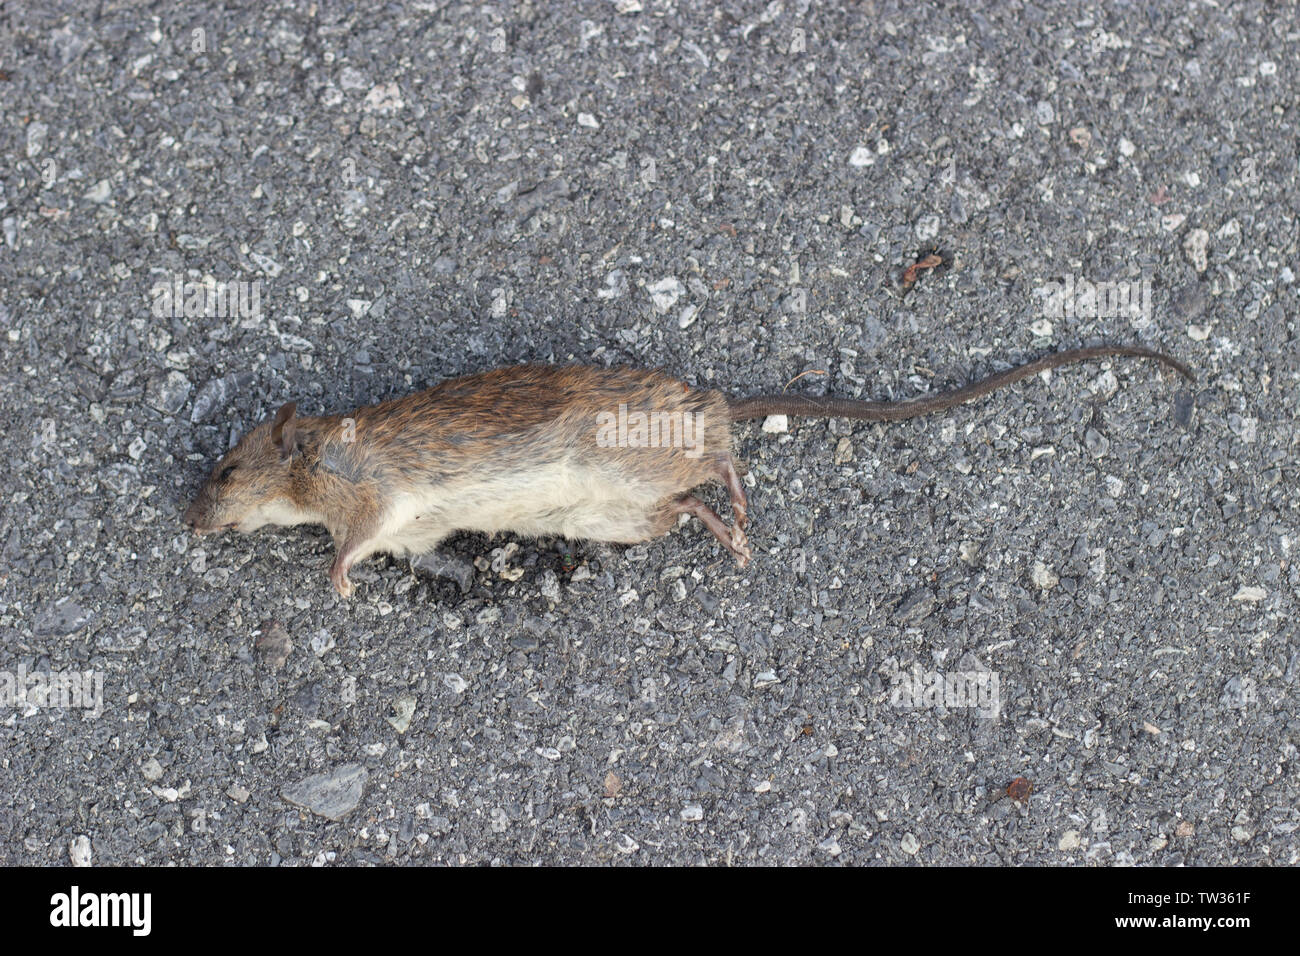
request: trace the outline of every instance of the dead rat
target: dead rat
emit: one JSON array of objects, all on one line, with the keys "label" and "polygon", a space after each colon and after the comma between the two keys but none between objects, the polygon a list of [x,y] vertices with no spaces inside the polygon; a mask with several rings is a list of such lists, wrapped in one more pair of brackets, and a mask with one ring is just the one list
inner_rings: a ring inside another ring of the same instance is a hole
[{"label": "dead rat", "polygon": [[[294,402],[282,406],[272,420],[256,427],[222,458],[183,517],[196,533],[224,530],[250,532],[265,525],[323,524],[337,547],[329,578],[340,595],[351,596],[350,566],[380,551],[399,556],[428,553],[452,532],[466,530],[635,544],[665,534],[683,513],[699,518],[743,567],[752,555],[746,537],[747,501],[731,448],[731,422],[776,414],[892,421],[933,413],[974,400],[1037,372],[1104,356],[1136,356],[1158,360],[1193,382],[1195,376],[1175,358],[1142,347],[1100,346],[1057,352],[949,392],[890,403],[778,394],[732,400],[715,390],[696,389],[659,371],[521,365],[453,379],[425,391],[356,410],[348,416],[298,416]],[[690,491],[713,481],[727,488],[734,517],[731,527]]]}]

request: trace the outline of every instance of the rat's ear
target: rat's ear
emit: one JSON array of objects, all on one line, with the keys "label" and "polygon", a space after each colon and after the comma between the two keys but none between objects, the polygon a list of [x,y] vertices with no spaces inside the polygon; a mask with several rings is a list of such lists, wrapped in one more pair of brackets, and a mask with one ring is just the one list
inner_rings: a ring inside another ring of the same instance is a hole
[{"label": "rat's ear", "polygon": [[290,402],[283,405],[278,411],[272,425],[271,436],[273,443],[279,448],[281,460],[288,460],[296,451],[296,403]]}]

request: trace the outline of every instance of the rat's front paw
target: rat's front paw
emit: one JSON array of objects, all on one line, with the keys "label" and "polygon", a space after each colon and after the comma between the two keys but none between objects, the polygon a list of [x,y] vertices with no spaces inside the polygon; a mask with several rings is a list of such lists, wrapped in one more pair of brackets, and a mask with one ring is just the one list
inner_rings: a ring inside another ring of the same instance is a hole
[{"label": "rat's front paw", "polygon": [[331,567],[330,578],[334,588],[339,595],[344,598],[350,598],[353,594],[354,588],[347,575],[347,569],[336,563]]}]

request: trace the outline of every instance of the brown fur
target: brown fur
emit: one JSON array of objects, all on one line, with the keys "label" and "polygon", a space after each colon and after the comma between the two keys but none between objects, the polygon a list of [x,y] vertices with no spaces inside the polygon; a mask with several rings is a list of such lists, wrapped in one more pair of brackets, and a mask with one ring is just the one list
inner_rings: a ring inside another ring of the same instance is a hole
[{"label": "brown fur", "polygon": [[[247,532],[267,524],[320,523],[330,532],[339,551],[330,576],[341,595],[350,593],[349,566],[379,550],[400,554],[431,550],[441,538],[459,529],[492,532],[509,529],[542,535],[597,529],[599,539],[634,544],[666,533],[682,512],[698,513],[699,503],[686,492],[710,481],[727,482],[732,463],[728,404],[720,392],[694,390],[660,372],[570,367],[517,366],[451,380],[426,391],[359,409],[350,416],[298,417],[290,406],[249,433],[220,461],[186,513],[185,520],[197,533],[232,529]],[[596,416],[617,413],[621,404],[630,412],[691,413],[699,424],[699,455],[684,447],[600,447]],[[741,522],[723,541],[743,563],[749,557]],[[568,487],[575,494],[568,500],[547,497]]]},{"label": "brown fur", "polygon": [[[428,390],[357,410],[349,416],[298,416],[293,402],[282,407],[273,420],[257,426],[223,457],[186,512],[185,521],[197,533],[224,530],[252,531],[266,524],[322,523],[337,545],[330,577],[340,595],[351,595],[350,565],[380,551],[398,555],[426,553],[453,531],[512,532],[633,543],[666,534],[681,513],[698,517],[744,567],[751,555],[746,536],[747,502],[731,450],[730,421],[776,413],[892,420],[940,410],[975,398],[1041,369],[1103,355],[1137,355],[1156,358],[1190,377],[1186,369],[1168,357],[1142,349],[1106,346],[1058,353],[955,391],[908,402],[879,403],[780,395],[730,401],[718,391],[694,389],[659,371],[518,365],[450,380]],[[695,423],[698,432],[665,432],[658,443],[609,442],[608,422],[623,406],[630,420],[637,411]],[[724,484],[735,516],[730,527],[690,490],[707,483]]]}]

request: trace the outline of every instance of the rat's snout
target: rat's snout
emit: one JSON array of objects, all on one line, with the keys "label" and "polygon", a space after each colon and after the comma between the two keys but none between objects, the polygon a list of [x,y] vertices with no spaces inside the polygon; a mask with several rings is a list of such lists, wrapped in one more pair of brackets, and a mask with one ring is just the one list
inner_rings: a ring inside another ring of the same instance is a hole
[{"label": "rat's snout", "polygon": [[200,489],[181,517],[183,522],[196,536],[217,532],[235,530],[248,530],[251,512],[245,501],[247,496],[233,493],[220,482],[215,482],[210,479]]},{"label": "rat's snout", "polygon": [[189,529],[197,535],[202,535],[216,529],[219,525],[218,516],[219,504],[212,492],[210,485],[205,483],[183,514],[182,521]]},{"label": "rat's snout", "polygon": [[182,517],[183,523],[198,536],[206,530],[203,526],[203,510],[201,506],[202,497],[201,496],[193,501],[187,508]]}]

